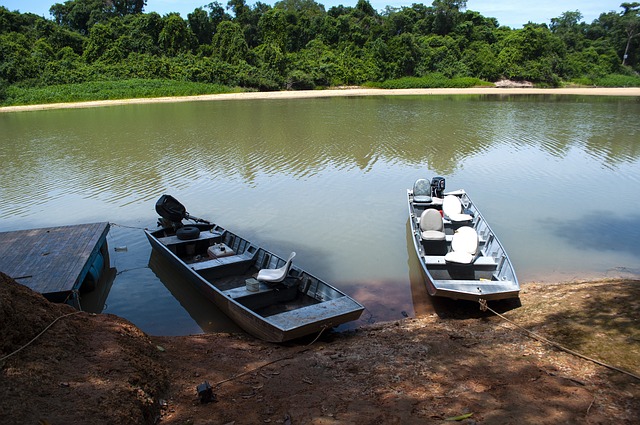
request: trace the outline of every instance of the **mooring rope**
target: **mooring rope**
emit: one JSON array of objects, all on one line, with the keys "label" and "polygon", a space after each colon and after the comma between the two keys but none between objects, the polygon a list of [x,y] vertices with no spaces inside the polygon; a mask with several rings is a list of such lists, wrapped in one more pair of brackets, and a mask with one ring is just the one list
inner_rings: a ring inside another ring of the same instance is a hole
[{"label": "mooring rope", "polygon": [[267,366],[284,360],[293,358],[296,355],[301,354],[309,350],[311,345],[315,343],[319,339],[322,334],[328,327],[327,325],[324,325],[317,335],[314,340],[307,344],[300,350],[299,350],[294,353],[286,355],[261,365],[218,382],[213,385],[213,388],[217,388],[222,384],[236,379],[261,369]]},{"label": "mooring rope", "polygon": [[618,372],[625,374],[634,378],[640,380],[640,376],[606,363],[600,361],[577,352],[561,345],[523,327],[517,324],[503,315],[490,308],[487,304],[487,301],[483,299],[479,299],[480,308],[483,312],[487,310],[513,325],[535,339],[553,346],[561,350],[581,358]]},{"label": "mooring rope", "polygon": [[110,225],[113,226],[118,227],[131,229],[138,230],[148,230],[148,228],[142,227],[131,226],[118,224],[118,223],[109,222]]},{"label": "mooring rope", "polygon": [[0,362],[1,362],[16,354],[31,344],[35,341],[41,336],[52,326],[59,320],[66,317],[80,313],[82,311],[76,311],[60,316],[57,318],[46,327],[37,335],[31,340],[27,343],[18,349],[11,353],[1,358],[0,357]]}]

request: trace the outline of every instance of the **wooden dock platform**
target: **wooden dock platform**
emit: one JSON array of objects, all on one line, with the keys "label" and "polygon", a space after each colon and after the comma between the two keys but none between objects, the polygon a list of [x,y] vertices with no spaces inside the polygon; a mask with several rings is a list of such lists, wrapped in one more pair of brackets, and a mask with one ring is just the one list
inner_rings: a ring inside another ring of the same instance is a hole
[{"label": "wooden dock platform", "polygon": [[108,253],[106,239],[110,226],[107,222],[5,232],[0,232],[0,270],[20,283],[43,295],[52,302],[64,302],[75,291],[79,291],[88,276],[91,277],[96,260],[105,260],[99,256],[105,256],[108,262]]}]

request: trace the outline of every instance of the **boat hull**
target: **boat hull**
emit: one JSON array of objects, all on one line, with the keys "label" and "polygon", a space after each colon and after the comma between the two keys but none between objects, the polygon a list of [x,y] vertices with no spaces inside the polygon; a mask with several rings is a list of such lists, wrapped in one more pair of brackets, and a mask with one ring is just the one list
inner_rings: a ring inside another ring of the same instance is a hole
[{"label": "boat hull", "polygon": [[[284,284],[271,287],[261,282],[255,292],[251,291],[246,281],[252,279],[260,268],[277,268],[284,264],[284,259],[216,225],[196,224],[201,234],[194,240],[179,240],[171,229],[164,228],[154,231],[145,231],[151,246],[195,288],[241,328],[248,333],[260,339],[271,342],[282,342],[322,332],[333,327],[358,319],[364,309],[362,305],[334,287],[303,270],[293,266]],[[226,251],[222,257],[205,257],[213,245],[225,247]]]},{"label": "boat hull", "polygon": [[[479,254],[470,265],[462,265],[446,262],[443,251],[434,254],[422,239],[419,221],[422,212],[429,207],[441,211],[441,205],[414,202],[412,190],[407,190],[410,230],[415,253],[418,258],[427,291],[431,296],[473,301],[506,299],[519,297],[520,287],[512,264],[502,245],[480,212],[463,189],[446,193],[458,197],[465,210],[472,218],[466,225],[474,228],[479,236]],[[446,234],[445,251],[450,253],[452,236],[458,226],[442,214]]]}]

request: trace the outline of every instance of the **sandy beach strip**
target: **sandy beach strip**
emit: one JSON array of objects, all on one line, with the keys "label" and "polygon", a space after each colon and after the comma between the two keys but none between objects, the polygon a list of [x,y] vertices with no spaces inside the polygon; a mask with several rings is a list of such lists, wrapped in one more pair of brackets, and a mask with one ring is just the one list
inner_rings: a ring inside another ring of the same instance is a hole
[{"label": "sandy beach strip", "polygon": [[597,96],[617,96],[640,97],[640,87],[626,88],[552,88],[548,89],[528,88],[490,88],[465,88],[457,89],[453,88],[435,89],[380,89],[358,88],[296,91],[261,92],[249,92],[186,96],[108,100],[16,106],[0,107],[0,112],[12,112],[80,108],[88,108],[108,106],[159,103],[206,101],[243,100],[274,99],[295,99],[358,96],[403,96],[411,95],[415,96],[434,95],[564,95]]}]

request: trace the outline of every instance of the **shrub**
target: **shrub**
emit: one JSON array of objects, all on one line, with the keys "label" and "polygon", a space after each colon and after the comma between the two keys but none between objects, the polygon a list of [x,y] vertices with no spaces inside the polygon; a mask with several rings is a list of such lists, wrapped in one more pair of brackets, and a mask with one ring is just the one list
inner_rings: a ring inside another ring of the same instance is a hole
[{"label": "shrub", "polygon": [[612,74],[604,77],[598,78],[594,82],[596,86],[605,87],[640,87],[640,77],[636,75],[635,76],[629,75]]},{"label": "shrub", "polygon": [[369,86],[371,86],[388,89],[430,88],[466,88],[480,86],[491,86],[491,83],[472,77],[465,77],[447,78],[441,74],[437,73],[433,73],[422,77],[407,77],[399,79],[390,80],[380,83],[370,83]]}]

